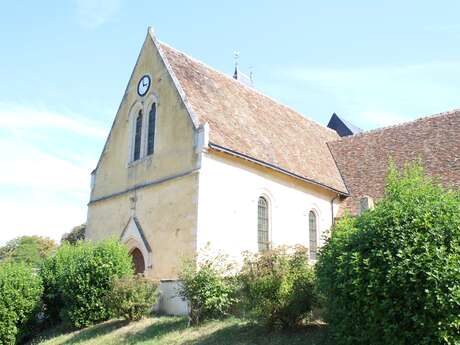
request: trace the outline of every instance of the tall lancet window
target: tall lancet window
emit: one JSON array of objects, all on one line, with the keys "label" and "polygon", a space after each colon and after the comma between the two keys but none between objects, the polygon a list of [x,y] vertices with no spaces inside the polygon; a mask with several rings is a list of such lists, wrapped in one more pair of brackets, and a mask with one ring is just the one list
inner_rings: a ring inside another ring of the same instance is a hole
[{"label": "tall lancet window", "polygon": [[140,158],[141,147],[142,131],[142,127],[143,117],[142,110],[139,110],[138,116],[137,116],[135,124],[135,131],[134,144],[133,161],[139,160]]},{"label": "tall lancet window", "polygon": [[311,260],[316,260],[317,256],[317,218],[315,212],[311,211],[309,213],[309,255]]},{"label": "tall lancet window", "polygon": [[149,113],[148,126],[147,150],[147,155],[153,154],[154,150],[155,135],[156,115],[156,105],[154,102]]},{"label": "tall lancet window", "polygon": [[267,200],[263,197],[259,197],[258,204],[258,248],[260,252],[268,251],[269,247],[269,215],[268,204]]}]

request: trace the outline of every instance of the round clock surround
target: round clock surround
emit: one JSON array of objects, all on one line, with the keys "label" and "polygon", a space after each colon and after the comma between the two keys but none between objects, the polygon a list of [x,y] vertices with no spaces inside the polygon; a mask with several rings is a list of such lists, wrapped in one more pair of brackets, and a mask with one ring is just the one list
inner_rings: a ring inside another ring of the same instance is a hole
[{"label": "round clock surround", "polygon": [[137,91],[138,95],[142,97],[146,95],[150,88],[151,83],[151,79],[149,75],[145,75],[140,78],[140,79],[137,86]]}]

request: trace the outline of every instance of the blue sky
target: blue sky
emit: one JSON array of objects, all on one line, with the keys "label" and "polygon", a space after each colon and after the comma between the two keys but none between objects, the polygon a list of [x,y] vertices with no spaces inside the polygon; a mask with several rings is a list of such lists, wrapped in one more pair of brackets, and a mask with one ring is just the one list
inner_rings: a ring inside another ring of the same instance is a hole
[{"label": "blue sky", "polygon": [[0,209],[3,215],[0,244],[18,235],[39,234],[59,239],[62,233],[85,221],[89,189],[89,173],[94,168],[149,25],[154,27],[159,39],[227,73],[233,72],[233,51],[240,51],[240,67],[246,71],[253,69],[256,88],[324,125],[334,111],[364,129],[377,128],[460,107],[460,25],[458,19],[460,1],[330,1],[326,2],[312,1],[182,1],[70,0],[66,1],[12,1],[2,3],[0,13],[1,56],[0,61]]}]

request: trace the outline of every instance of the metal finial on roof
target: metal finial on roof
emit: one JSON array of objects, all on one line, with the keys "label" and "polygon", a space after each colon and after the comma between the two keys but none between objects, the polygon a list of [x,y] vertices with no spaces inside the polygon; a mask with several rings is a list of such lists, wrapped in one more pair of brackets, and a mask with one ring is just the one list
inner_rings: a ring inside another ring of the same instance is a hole
[{"label": "metal finial on roof", "polygon": [[233,77],[234,79],[238,79],[238,64],[239,54],[241,54],[237,51],[234,51],[233,57],[234,55],[234,61],[235,67]]}]

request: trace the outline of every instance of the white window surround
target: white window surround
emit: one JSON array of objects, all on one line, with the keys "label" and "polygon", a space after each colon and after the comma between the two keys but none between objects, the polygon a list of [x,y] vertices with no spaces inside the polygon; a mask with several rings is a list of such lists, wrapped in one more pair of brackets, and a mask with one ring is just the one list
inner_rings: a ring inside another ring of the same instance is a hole
[{"label": "white window surround", "polygon": [[[130,108],[129,113],[129,132],[128,139],[129,137],[128,148],[128,167],[133,166],[143,161],[147,158],[147,151],[148,121],[150,113],[150,109],[153,103],[156,103],[156,117],[158,120],[158,96],[152,94],[147,97],[141,101],[139,100],[135,101]],[[138,114],[140,110],[142,110],[143,116],[143,121],[142,126],[141,137],[140,158],[134,162],[134,145],[136,125],[136,121]],[[156,126],[155,127],[155,138],[156,136]]]}]

